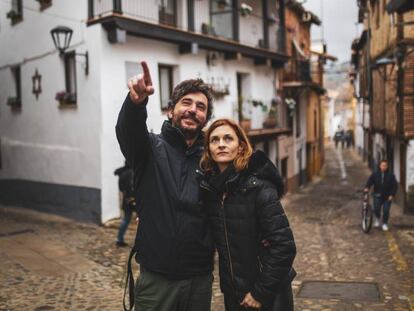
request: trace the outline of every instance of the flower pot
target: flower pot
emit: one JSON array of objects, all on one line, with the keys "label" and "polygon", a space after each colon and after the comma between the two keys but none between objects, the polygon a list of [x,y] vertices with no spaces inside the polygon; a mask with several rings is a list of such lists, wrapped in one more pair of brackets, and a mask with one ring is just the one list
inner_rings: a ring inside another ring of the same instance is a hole
[{"label": "flower pot", "polygon": [[263,124],[263,128],[267,129],[271,129],[276,127],[277,123],[277,121],[276,117],[269,117],[269,116],[264,120]]},{"label": "flower pot", "polygon": [[241,120],[240,123],[241,128],[246,132],[248,132],[251,128],[251,120],[249,119],[243,119],[245,120]]}]

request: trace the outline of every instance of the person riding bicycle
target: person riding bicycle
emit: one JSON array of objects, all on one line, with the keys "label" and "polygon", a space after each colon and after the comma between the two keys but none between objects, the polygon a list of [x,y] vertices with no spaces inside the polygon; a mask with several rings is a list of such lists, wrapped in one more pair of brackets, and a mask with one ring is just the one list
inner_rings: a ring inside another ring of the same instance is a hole
[{"label": "person riding bicycle", "polygon": [[392,201],[397,191],[398,185],[395,176],[392,172],[388,170],[388,160],[382,160],[379,164],[379,170],[375,172],[371,175],[367,181],[364,191],[368,192],[371,187],[374,186],[373,198],[374,196],[374,212],[375,216],[374,223],[374,227],[381,227],[380,219],[381,221],[381,207],[383,208],[382,229],[384,231],[388,231],[388,223],[390,210]]}]

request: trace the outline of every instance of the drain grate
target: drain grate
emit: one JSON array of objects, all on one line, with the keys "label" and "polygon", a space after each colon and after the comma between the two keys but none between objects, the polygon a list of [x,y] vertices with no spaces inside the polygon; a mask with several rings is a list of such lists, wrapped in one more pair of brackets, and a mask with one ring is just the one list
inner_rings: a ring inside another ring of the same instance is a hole
[{"label": "drain grate", "polygon": [[32,229],[22,229],[24,230],[12,231],[13,232],[0,233],[0,237],[7,237],[21,234],[30,233],[34,233],[34,230]]},{"label": "drain grate", "polygon": [[331,299],[350,300],[369,301],[380,301],[380,295],[377,283],[349,282],[341,282],[319,281],[304,281],[301,286],[299,291],[297,297],[302,298]]}]

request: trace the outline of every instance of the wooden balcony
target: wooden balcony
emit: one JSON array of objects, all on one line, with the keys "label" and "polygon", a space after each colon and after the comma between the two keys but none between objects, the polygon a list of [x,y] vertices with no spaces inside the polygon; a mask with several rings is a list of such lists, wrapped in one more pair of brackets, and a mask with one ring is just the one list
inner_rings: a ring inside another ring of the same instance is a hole
[{"label": "wooden balcony", "polygon": [[283,83],[282,84],[284,88],[296,89],[305,87],[314,89],[314,90],[323,95],[326,91],[323,87],[323,73],[318,62],[310,62],[309,60],[295,59],[291,59],[288,63],[288,65],[284,75]]}]

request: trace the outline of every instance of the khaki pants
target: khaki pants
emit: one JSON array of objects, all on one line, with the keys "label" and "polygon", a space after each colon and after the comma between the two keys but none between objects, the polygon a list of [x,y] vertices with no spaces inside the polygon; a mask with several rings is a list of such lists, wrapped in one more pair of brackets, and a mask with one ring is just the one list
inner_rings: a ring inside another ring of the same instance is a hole
[{"label": "khaki pants", "polygon": [[135,289],[135,311],[211,311],[211,302],[213,275],[209,274],[204,276],[199,276],[184,280],[169,280],[159,274],[150,272],[141,267],[141,272],[136,282]]}]

